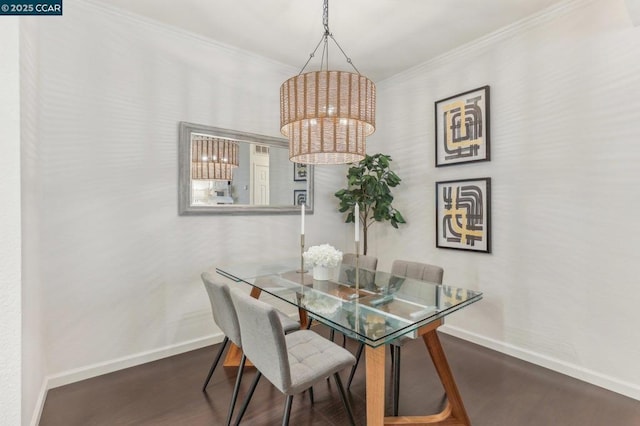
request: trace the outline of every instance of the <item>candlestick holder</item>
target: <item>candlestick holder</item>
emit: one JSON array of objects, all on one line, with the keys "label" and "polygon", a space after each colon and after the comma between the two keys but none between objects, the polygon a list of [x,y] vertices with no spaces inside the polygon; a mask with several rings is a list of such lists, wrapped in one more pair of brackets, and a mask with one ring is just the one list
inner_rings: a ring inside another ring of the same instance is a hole
[{"label": "candlestick holder", "polygon": [[359,241],[355,241],[356,247],[355,269],[355,293],[349,296],[350,299],[355,299],[359,298],[360,295],[359,290],[359,258],[360,254]]},{"label": "candlestick holder", "polygon": [[359,297],[359,255],[360,257],[359,248],[359,241],[357,241],[356,244],[356,271],[355,280],[356,292]]},{"label": "candlestick holder", "polygon": [[305,243],[304,234],[300,234],[300,269],[295,272],[302,274],[301,275],[301,283],[303,283],[304,278],[303,274],[307,272],[309,272],[308,271],[304,269],[304,249]]}]

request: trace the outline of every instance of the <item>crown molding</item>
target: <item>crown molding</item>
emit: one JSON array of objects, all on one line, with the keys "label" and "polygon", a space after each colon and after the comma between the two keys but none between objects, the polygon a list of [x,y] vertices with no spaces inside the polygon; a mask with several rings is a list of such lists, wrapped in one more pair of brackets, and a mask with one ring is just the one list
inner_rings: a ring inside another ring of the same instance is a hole
[{"label": "crown molding", "polygon": [[[398,78],[403,80],[418,75],[422,75],[427,71],[437,68],[465,57],[477,54],[478,51],[485,50],[500,42],[510,39],[516,35],[524,33],[582,8],[599,0],[566,0],[549,7],[535,14],[531,15],[488,34],[444,53],[424,62],[399,73],[384,80],[376,84],[383,85]],[[640,0],[624,0],[627,1],[640,3]]]},{"label": "crown molding", "polygon": [[[192,41],[196,41],[205,45],[213,46],[231,52],[240,56],[248,57],[258,59],[275,65],[279,65],[284,68],[290,68],[293,72],[297,72],[297,68],[280,62],[268,57],[257,54],[220,41],[197,34],[175,26],[169,25],[141,15],[121,9],[112,5],[92,0],[85,0],[80,3],[88,7],[119,18],[130,23],[138,25],[143,25],[152,29],[164,31],[178,37]],[[283,73],[288,75],[289,71]]]}]

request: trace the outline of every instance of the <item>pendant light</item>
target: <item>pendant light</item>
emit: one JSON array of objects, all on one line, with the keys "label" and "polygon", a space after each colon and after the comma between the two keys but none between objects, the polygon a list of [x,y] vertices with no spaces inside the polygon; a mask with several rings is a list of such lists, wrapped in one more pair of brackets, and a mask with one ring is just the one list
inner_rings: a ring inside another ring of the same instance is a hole
[{"label": "pendant light", "polygon": [[[366,77],[361,75],[330,32],[328,22],[328,0],[323,1],[323,17],[324,33],[320,41],[298,75],[291,78],[284,82],[280,89],[281,133],[289,139],[289,157],[292,162],[308,164],[341,164],[357,162],[364,158],[366,151],[366,137],[375,132],[375,107],[376,95],[374,83]],[[328,41],[330,37],[335,43],[355,72],[328,70]],[[302,73],[322,43],[323,47],[320,71]]]},{"label": "pendant light", "polygon": [[238,155],[238,146],[237,142],[226,139],[200,135],[192,135],[191,172],[191,178],[195,180],[216,180],[231,181],[233,177],[233,169],[239,166]]}]

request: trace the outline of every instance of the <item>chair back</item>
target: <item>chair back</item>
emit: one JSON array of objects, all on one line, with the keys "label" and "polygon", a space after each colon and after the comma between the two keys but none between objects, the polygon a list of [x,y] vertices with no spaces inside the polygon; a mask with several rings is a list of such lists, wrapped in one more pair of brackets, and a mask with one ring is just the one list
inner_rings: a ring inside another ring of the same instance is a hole
[{"label": "chair back", "polygon": [[210,273],[206,272],[200,274],[209,297],[214,321],[226,336],[235,344],[239,347],[242,347],[240,328],[235,308],[231,298],[229,287],[225,284],[220,283],[215,281]]},{"label": "chair back", "polygon": [[[365,269],[375,271],[377,268],[378,258],[374,256],[366,255],[359,255],[359,267]],[[356,255],[352,253],[343,253],[342,264],[344,265],[355,266],[356,262]]]},{"label": "chair back", "polygon": [[249,296],[235,287],[231,292],[231,297],[235,306],[243,339],[243,352],[259,371],[277,388],[284,393],[291,387],[291,373],[284,331],[276,310],[273,306]]},{"label": "chair back", "polygon": [[401,260],[394,260],[391,270],[392,275],[400,276],[438,284],[442,284],[444,271],[442,267],[437,266],[424,263]]},{"label": "chair back", "polygon": [[[375,277],[375,273],[378,261],[377,257],[368,255],[360,255],[358,262],[359,268],[361,271],[359,278],[361,288],[369,288],[374,285]],[[342,263],[340,269],[339,281],[342,283],[355,284],[355,277],[356,255],[352,253],[345,253],[343,256]]]}]

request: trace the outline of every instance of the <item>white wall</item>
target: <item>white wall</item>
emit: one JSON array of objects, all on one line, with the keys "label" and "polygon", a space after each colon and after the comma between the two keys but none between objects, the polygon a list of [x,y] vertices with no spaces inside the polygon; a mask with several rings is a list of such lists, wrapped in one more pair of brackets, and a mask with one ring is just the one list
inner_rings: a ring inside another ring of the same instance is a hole
[{"label": "white wall", "polygon": [[0,325],[0,381],[2,388],[0,395],[0,423],[8,425],[19,424],[21,416],[21,300],[21,271],[20,252],[21,248],[20,217],[20,110],[19,73],[19,23],[16,18],[4,16],[0,31],[0,109],[0,198],[2,202],[0,209],[0,234],[2,241],[0,245]]},{"label": "white wall", "polygon": [[[26,361],[38,371],[44,367],[49,388],[110,370],[211,343],[218,337],[199,275],[216,263],[299,255],[298,216],[227,216],[181,217],[177,214],[177,159],[178,121],[187,121],[279,137],[279,85],[297,70],[208,41],[118,13],[89,2],[65,1],[65,15],[54,20],[34,20],[27,36],[33,39],[37,74],[23,76],[27,85],[37,85],[37,96],[22,107],[37,117],[37,143],[28,143],[28,180],[22,191],[34,191],[24,227],[38,229],[29,234],[30,249],[24,255],[29,268],[29,300],[24,301],[31,320],[27,332],[35,336],[31,346],[43,349],[44,362],[31,358]],[[317,171],[317,214],[308,217],[308,243],[327,242],[340,246],[344,236],[326,229],[342,229],[331,194],[344,178],[332,168]],[[37,386],[30,384],[26,397],[31,415],[37,397]],[[327,241],[326,235],[335,234],[334,241]]]},{"label": "white wall", "polygon": [[[374,226],[371,252],[380,256],[380,268],[388,268],[394,257],[430,261],[446,267],[445,281],[482,290],[486,299],[448,319],[449,331],[639,398],[640,371],[633,366],[640,349],[634,338],[639,294],[634,281],[634,236],[640,235],[633,214],[639,207],[637,162],[640,148],[632,143],[640,63],[638,30],[630,28],[621,0],[571,2],[549,14],[497,34],[378,84],[378,130],[370,139],[369,152],[389,152],[403,181],[396,199],[409,224],[398,231],[386,226]],[[38,70],[28,77],[38,93],[22,103],[34,118],[23,175],[30,176],[22,191],[33,191],[23,216],[26,229],[34,225],[38,231],[25,234],[28,283],[24,310],[30,314],[31,347],[43,349],[45,359],[23,358],[54,386],[130,364],[212,342],[216,336],[199,273],[218,263],[298,254],[298,216],[182,217],[177,215],[177,122],[185,121],[278,136],[278,87],[298,70],[78,0],[68,0],[63,18],[34,21],[28,33]],[[433,187],[436,180],[487,175],[493,178],[493,254],[487,255],[434,249]],[[492,87],[492,162],[436,170],[433,166],[433,100],[486,84]],[[315,214],[307,218],[307,245],[327,242],[349,251],[353,227],[344,225],[333,193],[344,184],[346,167],[317,166]],[[25,398],[31,411],[36,398],[34,373]]]},{"label": "white wall", "polygon": [[43,184],[40,173],[44,165],[39,144],[39,76],[41,71],[38,64],[37,39],[38,35],[36,23],[41,17],[21,18],[20,33],[20,85],[21,99],[20,108],[22,179],[21,184],[22,208],[22,260],[22,295],[23,299],[22,322],[23,338],[22,361],[22,403],[23,409],[22,418],[23,424],[28,424],[31,419],[37,420],[37,412],[34,418],[34,409],[43,403],[46,392],[46,366],[45,325],[46,319],[42,303],[42,297],[47,285],[47,279],[41,275],[40,259],[47,256],[40,247],[41,237],[40,221],[46,214],[46,205],[42,203],[43,197]]},{"label": "white wall", "polygon": [[[375,228],[372,253],[380,257],[379,267],[388,268],[393,258],[401,258],[439,264],[445,268],[444,282],[484,291],[484,300],[447,318],[449,332],[640,399],[640,341],[636,338],[640,321],[640,289],[638,282],[640,224],[636,212],[640,210],[640,145],[638,141],[638,113],[640,106],[640,28],[631,27],[622,0],[568,1],[533,19],[529,19],[378,84],[378,126],[367,151],[391,153],[396,171],[404,181],[396,194],[397,206],[409,223],[398,231],[388,226]],[[490,176],[492,178],[492,255],[435,248],[434,181]],[[434,101],[487,84],[491,86],[491,162],[434,168]]]}]

